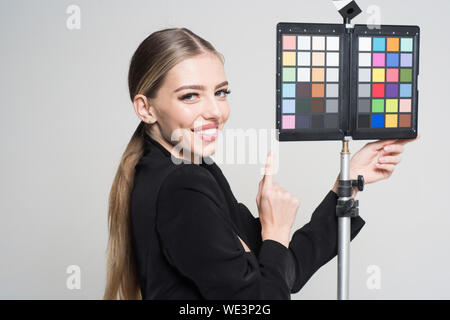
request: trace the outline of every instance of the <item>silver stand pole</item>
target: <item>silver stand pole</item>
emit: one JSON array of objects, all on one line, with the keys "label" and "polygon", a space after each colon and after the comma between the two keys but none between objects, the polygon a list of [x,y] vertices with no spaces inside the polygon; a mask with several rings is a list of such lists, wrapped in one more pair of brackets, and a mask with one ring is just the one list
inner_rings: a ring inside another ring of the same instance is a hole
[{"label": "silver stand pole", "polygon": [[[350,230],[351,224],[350,217],[338,217],[338,300],[349,300],[349,279],[350,257]],[[350,180],[350,153],[348,147],[348,141],[346,136],[342,142],[342,149],[340,155],[340,180],[346,181]],[[341,197],[337,200],[341,200],[345,201],[350,199],[350,197]]]},{"label": "silver stand pole", "polygon": [[[338,190],[338,202],[336,208],[336,214],[338,218],[338,300],[349,300],[349,281],[350,259],[351,223],[351,217],[358,216],[358,201],[351,198],[353,191],[353,186],[357,186],[359,191],[363,191],[364,181],[363,176],[359,175],[357,180],[350,180],[350,154],[348,146],[349,137],[345,136],[342,142],[342,148],[340,156],[340,174]],[[353,32],[353,26],[350,24],[352,19],[362,12],[355,1],[351,1],[341,8],[341,1],[336,1],[335,5],[342,17],[346,32],[349,34]],[[348,76],[352,71],[349,63],[348,70]]]},{"label": "silver stand pole", "polygon": [[350,175],[350,154],[348,146],[349,137],[345,137],[342,141],[342,148],[340,156],[340,173],[338,187],[338,197],[336,209],[336,213],[338,221],[338,300],[349,300],[349,282],[350,260],[351,223],[351,218],[359,216],[359,208],[358,210],[359,201],[352,198],[353,193],[355,185],[359,191],[363,191],[364,185],[364,178],[362,175],[358,175],[357,180],[351,180]]}]

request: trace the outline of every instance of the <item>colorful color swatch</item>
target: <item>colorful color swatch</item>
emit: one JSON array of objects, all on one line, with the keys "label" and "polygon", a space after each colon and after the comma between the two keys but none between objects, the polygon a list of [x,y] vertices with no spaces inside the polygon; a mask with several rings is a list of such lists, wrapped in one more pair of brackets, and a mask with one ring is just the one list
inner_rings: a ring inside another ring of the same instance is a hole
[{"label": "colorful color swatch", "polygon": [[281,37],[281,115],[281,129],[337,129],[339,125],[339,100],[340,60],[340,37],[336,35],[312,35],[304,34],[300,35],[290,34]]},{"label": "colorful color swatch", "polygon": [[413,93],[412,89],[413,79],[413,66],[414,56],[413,39],[409,37],[379,36],[359,36],[358,41],[358,108],[357,126],[362,129],[371,128],[412,128],[412,106]]},{"label": "colorful color swatch", "polygon": [[278,130],[278,140],[284,141],[341,140],[348,136],[355,140],[370,139],[409,139],[417,137],[418,113],[418,93],[420,27],[412,25],[380,25],[375,28],[371,25],[357,25],[316,23],[287,23],[281,22],[277,24],[276,97],[276,126]]}]

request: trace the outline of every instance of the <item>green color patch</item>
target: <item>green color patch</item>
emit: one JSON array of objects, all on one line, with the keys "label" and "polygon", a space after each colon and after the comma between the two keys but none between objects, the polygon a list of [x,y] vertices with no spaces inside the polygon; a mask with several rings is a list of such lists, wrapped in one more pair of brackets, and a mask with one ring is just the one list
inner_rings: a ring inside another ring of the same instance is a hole
[{"label": "green color patch", "polygon": [[295,77],[295,72],[296,68],[290,68],[284,67],[283,70],[283,82],[295,82],[296,78]]},{"label": "green color patch", "polygon": [[309,99],[298,99],[297,102],[297,112],[300,113],[311,113],[311,100]]},{"label": "green color patch", "polygon": [[384,111],[384,99],[372,99],[372,112],[375,113],[383,113]]},{"label": "green color patch", "polygon": [[400,69],[400,82],[412,82],[412,69]]}]

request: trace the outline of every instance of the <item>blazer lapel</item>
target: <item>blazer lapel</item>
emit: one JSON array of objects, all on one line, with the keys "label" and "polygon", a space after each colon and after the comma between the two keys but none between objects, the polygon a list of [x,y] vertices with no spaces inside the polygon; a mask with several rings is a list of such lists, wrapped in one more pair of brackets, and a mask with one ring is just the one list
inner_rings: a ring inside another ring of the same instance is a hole
[{"label": "blazer lapel", "polygon": [[[242,228],[239,228],[235,221],[241,221],[239,218],[240,211],[238,205],[238,203],[232,192],[229,184],[227,180],[220,169],[215,162],[207,162],[209,163],[204,165],[213,175],[221,188],[225,197],[226,201],[228,207],[230,216],[225,217],[229,222],[235,231],[244,242],[249,246],[249,242],[246,234],[244,233]],[[211,159],[208,161],[212,161]]]},{"label": "blazer lapel", "polygon": [[[225,198],[225,203],[228,208],[225,208],[228,213],[224,215],[224,219],[229,222],[229,223],[234,230],[247,245],[251,246],[248,240],[247,235],[242,231],[246,229],[241,225],[240,212],[239,207],[237,201],[234,196],[227,180],[220,169],[214,161],[209,157],[205,158],[204,156],[202,159],[201,165],[207,169],[214,177],[219,185]],[[155,146],[167,157],[171,157],[171,153],[162,146],[162,145],[147,134],[145,134],[145,146],[144,153],[148,152]],[[252,250],[255,248],[251,248]],[[238,224],[234,223],[237,222]]]}]

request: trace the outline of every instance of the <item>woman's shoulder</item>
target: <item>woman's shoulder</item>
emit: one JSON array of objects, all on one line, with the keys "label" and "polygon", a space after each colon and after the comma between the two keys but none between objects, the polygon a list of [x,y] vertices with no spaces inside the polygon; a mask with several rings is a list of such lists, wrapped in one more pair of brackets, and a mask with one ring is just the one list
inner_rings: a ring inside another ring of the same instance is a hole
[{"label": "woman's shoulder", "polygon": [[184,163],[177,165],[173,166],[166,176],[165,180],[165,184],[169,184],[172,182],[176,182],[180,184],[186,183],[190,183],[194,182],[198,179],[201,179],[213,181],[215,179],[208,170],[199,165],[191,163]]},{"label": "woman's shoulder", "polygon": [[[226,200],[219,185],[212,174],[207,169],[195,164],[184,164],[174,167],[166,177],[160,187],[156,200],[157,210],[166,212],[163,216],[166,220],[172,217],[171,212],[176,215],[180,207],[186,209],[191,208],[193,213],[196,208],[203,208],[207,207],[222,208],[226,207]],[[197,212],[194,216],[198,216]]]},{"label": "woman's shoulder", "polygon": [[188,163],[184,163],[173,167],[165,177],[160,189],[160,193],[168,193],[172,194],[177,191],[184,190],[199,191],[207,194],[211,192],[218,191],[219,186],[213,175],[204,167],[196,164]]}]

